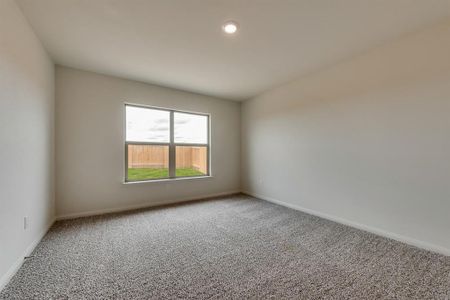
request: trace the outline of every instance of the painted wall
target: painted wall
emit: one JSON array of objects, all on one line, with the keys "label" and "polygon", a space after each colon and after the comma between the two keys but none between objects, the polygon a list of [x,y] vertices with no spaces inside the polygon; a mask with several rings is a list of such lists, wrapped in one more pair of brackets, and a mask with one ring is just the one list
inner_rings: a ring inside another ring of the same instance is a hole
[{"label": "painted wall", "polygon": [[[108,211],[130,207],[161,204],[225,193],[240,191],[240,103],[228,101],[127,80],[63,67],[57,67],[56,76],[56,164],[57,168],[56,191],[56,201],[57,216],[77,215],[97,211]],[[128,102],[211,114],[212,178],[182,180],[167,182],[124,184],[124,102]]]},{"label": "painted wall", "polygon": [[[24,257],[40,239],[54,219],[54,166],[54,65],[13,0],[0,0],[0,163],[1,167],[0,178],[0,289],[20,265]],[[24,216],[28,216],[28,228],[24,230]]]},{"label": "painted wall", "polygon": [[450,22],[444,22],[329,68],[269,91],[244,103],[242,109],[242,183],[244,191],[366,229],[400,239],[427,248],[450,254],[450,26]]}]

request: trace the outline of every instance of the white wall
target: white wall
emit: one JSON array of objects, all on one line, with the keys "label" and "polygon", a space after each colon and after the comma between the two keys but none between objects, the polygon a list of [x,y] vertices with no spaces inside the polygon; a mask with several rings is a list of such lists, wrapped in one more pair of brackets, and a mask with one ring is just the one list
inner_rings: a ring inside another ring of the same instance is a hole
[{"label": "white wall", "polygon": [[[167,203],[217,194],[240,191],[240,103],[228,101],[127,80],[63,67],[57,67],[56,76],[56,158],[57,173],[56,186],[57,216],[77,215],[97,211],[109,211],[123,208]],[[124,102],[128,102],[207,113],[211,113],[212,178],[132,184],[123,185],[124,167]]]},{"label": "white wall", "polygon": [[[23,256],[30,251],[54,220],[54,188],[53,184],[54,174],[54,65],[29,26],[15,2],[11,0],[0,0],[0,163],[1,167],[0,178],[0,290],[23,260]],[[28,216],[29,228],[24,231],[23,216]]]},{"label": "white wall", "polygon": [[444,22],[370,52],[272,90],[244,103],[242,109],[242,153],[243,191],[273,200],[393,237],[430,249],[450,254],[450,22]]}]

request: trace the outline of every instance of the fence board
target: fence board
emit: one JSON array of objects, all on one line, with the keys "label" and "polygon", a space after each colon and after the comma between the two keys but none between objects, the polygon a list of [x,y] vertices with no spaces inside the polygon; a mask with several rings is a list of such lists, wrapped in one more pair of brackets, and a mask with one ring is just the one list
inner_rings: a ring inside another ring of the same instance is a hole
[{"label": "fence board", "polygon": [[[128,145],[128,168],[168,168],[169,150],[168,146],[144,145]],[[176,146],[176,168],[193,168],[207,175],[207,147]]]},{"label": "fence board", "polygon": [[168,168],[168,146],[142,145],[128,145],[128,168]]}]

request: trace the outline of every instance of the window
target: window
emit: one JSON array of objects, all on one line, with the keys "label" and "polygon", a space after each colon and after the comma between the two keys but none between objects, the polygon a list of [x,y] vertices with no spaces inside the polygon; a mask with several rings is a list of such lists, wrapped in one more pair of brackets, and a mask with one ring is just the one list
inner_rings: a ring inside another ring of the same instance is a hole
[{"label": "window", "polygon": [[210,149],[209,140],[209,115],[133,105],[125,104],[126,129],[125,150],[125,163],[126,167],[125,176],[125,182],[156,180],[154,179],[170,179],[184,177],[206,176],[210,175],[209,156]]}]

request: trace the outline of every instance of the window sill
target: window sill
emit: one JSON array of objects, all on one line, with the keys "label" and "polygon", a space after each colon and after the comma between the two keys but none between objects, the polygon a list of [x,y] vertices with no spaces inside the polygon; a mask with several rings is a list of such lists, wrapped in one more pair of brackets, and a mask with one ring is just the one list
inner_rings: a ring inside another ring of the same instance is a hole
[{"label": "window sill", "polygon": [[156,179],[152,180],[132,181],[124,181],[123,184],[125,185],[129,185],[147,183],[151,183],[172,182],[188,180],[208,179],[213,178],[213,176],[209,175],[207,176],[202,176],[184,177],[176,178]]}]

